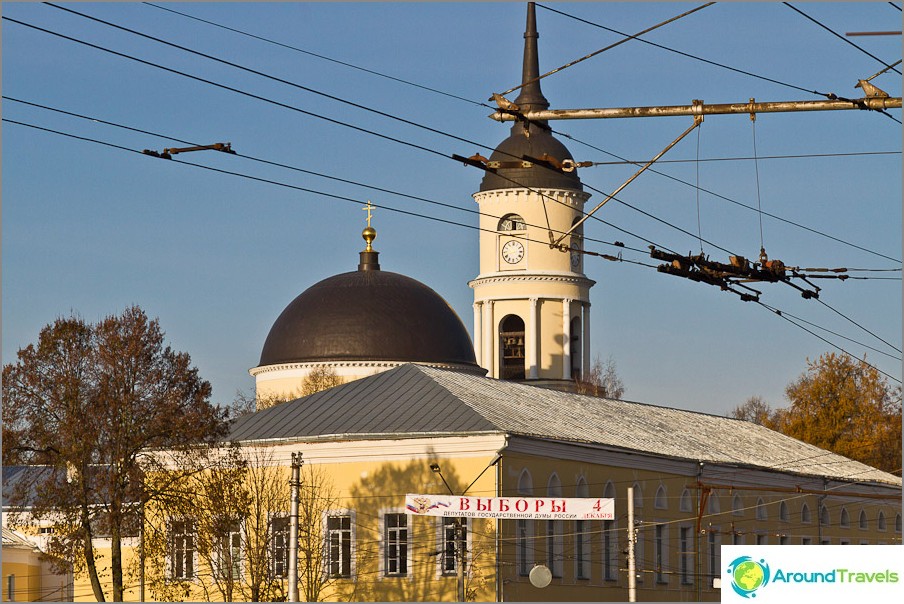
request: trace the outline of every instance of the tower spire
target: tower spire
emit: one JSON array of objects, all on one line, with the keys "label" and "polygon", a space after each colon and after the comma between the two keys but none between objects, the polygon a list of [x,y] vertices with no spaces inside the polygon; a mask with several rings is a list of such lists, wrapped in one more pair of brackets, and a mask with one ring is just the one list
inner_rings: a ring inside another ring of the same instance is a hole
[{"label": "tower spire", "polygon": [[522,75],[522,86],[521,91],[515,102],[523,111],[545,109],[549,109],[549,103],[542,93],[539,79],[540,73],[539,69],[538,42],[539,35],[537,30],[535,2],[528,2],[524,49]]}]

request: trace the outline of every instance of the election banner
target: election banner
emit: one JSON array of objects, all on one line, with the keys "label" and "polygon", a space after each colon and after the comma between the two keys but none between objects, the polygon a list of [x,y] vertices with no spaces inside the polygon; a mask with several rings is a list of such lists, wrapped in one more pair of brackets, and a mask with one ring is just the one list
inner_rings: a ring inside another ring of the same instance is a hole
[{"label": "election banner", "polygon": [[615,500],[611,498],[514,497],[489,497],[413,494],[406,494],[406,508],[412,514],[428,516],[516,519],[587,520],[614,520]]}]

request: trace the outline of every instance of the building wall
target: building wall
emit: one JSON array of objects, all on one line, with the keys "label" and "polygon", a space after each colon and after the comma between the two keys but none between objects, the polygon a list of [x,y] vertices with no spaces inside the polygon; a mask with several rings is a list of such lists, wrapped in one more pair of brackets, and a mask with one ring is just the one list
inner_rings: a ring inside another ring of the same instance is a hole
[{"label": "building wall", "polygon": [[[500,534],[505,547],[500,562],[503,596],[508,601],[627,601],[627,488],[633,487],[635,500],[637,601],[719,601],[720,591],[712,588],[712,579],[720,575],[719,544],[771,544],[832,543],[867,544],[901,543],[900,519],[901,513],[900,488],[867,489],[856,485],[830,484],[823,494],[796,491],[823,489],[823,481],[750,470],[701,467],[697,464],[631,455],[597,453],[597,462],[564,446],[559,459],[527,453],[504,455],[502,494],[547,496],[551,480],[559,479],[562,497],[575,497],[582,482],[591,498],[615,494],[616,520],[611,524],[593,520],[582,527],[588,543],[582,555],[578,553],[576,523],[562,520],[561,545],[548,537],[548,522],[538,520],[527,527],[529,564],[521,566],[517,521],[502,520]],[[533,588],[525,571],[536,563],[547,564],[551,542],[556,556],[561,559],[561,571],[545,589]],[[609,533],[609,562],[618,568],[614,577],[606,578],[605,534]],[[587,578],[579,578],[577,559],[589,559]],[[829,522],[821,522],[816,510],[824,504]],[[529,475],[533,492],[518,491]],[[801,519],[801,508],[806,504],[811,512],[809,521]],[[879,514],[885,515],[885,530],[878,527]],[[842,510],[847,511],[848,526],[842,526]]]}]

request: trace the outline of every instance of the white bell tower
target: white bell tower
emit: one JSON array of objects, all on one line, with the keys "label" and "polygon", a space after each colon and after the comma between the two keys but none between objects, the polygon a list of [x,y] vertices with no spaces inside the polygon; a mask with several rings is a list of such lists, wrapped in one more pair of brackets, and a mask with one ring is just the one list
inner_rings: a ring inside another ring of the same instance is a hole
[{"label": "white bell tower", "polygon": [[[572,157],[566,148],[550,134],[547,124],[515,122],[510,136],[497,147],[487,163],[488,170],[474,198],[480,208],[480,274],[468,284],[474,289],[474,339],[477,362],[494,378],[526,381],[565,390],[573,388],[574,379],[586,373],[590,363],[590,289],[595,283],[583,274],[582,229],[562,242],[572,249],[571,253],[549,247],[549,230],[558,237],[583,216],[583,207],[590,195],[584,192],[578,173],[550,167]],[[525,38],[522,89],[515,103],[523,111],[550,107],[540,89],[535,4],[529,3]],[[524,158],[556,160],[545,165]]]}]

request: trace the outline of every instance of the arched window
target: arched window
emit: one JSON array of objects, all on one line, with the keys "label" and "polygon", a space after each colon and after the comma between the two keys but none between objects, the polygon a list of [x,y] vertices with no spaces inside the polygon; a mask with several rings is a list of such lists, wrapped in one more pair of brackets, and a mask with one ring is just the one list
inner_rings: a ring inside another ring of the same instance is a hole
[{"label": "arched window", "polygon": [[868,530],[868,518],[865,510],[861,510],[859,515],[859,519],[858,524],[860,529],[864,530]]},{"label": "arched window", "polygon": [[819,515],[821,525],[826,526],[830,525],[830,517],[828,509],[825,505],[821,505]]},{"label": "arched window", "polygon": [[499,333],[500,341],[500,378],[506,380],[525,380],[525,324],[522,318],[516,315],[507,315],[500,323]]},{"label": "arched window", "polygon": [[693,512],[693,505],[690,491],[686,487],[683,491],[681,496],[679,508],[681,512]]},{"label": "arched window", "polygon": [[583,355],[581,317],[573,317],[570,324],[570,347],[571,369],[571,375],[572,379],[580,379],[582,375],[582,359]]},{"label": "arched window", "polygon": [[663,485],[660,485],[657,490],[654,501],[654,507],[657,509],[667,509],[668,507],[666,491]]},{"label": "arched window", "polygon": [[808,504],[804,503],[801,508],[801,522],[809,524],[812,520],[811,513]]},{"label": "arched window", "polygon": [[519,231],[526,230],[526,224],[523,218],[517,214],[506,214],[500,221],[497,227],[497,231]]},{"label": "arched window", "polygon": [[756,504],[756,519],[762,521],[767,520],[767,512],[765,504],[762,498],[758,498]]},{"label": "arched window", "polygon": [[901,514],[896,514],[895,521],[895,530],[898,534],[902,532],[902,519]]},{"label": "arched window", "polygon": [[720,507],[721,509],[719,498],[713,490],[710,494],[708,501],[708,513],[711,515],[717,515],[721,513]]},{"label": "arched window", "polygon": [[880,510],[878,514],[877,521],[877,529],[881,531],[887,530],[886,517],[884,511]]},{"label": "arched window", "polygon": [[738,494],[735,494],[732,500],[732,514],[736,516],[742,516],[744,512],[743,511],[743,504],[741,498]]},{"label": "arched window", "polygon": [[844,506],[841,511],[840,518],[840,526],[844,528],[850,528],[850,518],[847,510]]},{"label": "arched window", "polygon": [[639,484],[635,482],[633,486],[634,505],[635,509],[643,507],[643,501],[642,490]]},{"label": "arched window", "polygon": [[788,505],[785,501],[781,501],[780,506],[779,513],[779,517],[782,522],[790,522],[790,514]]}]

